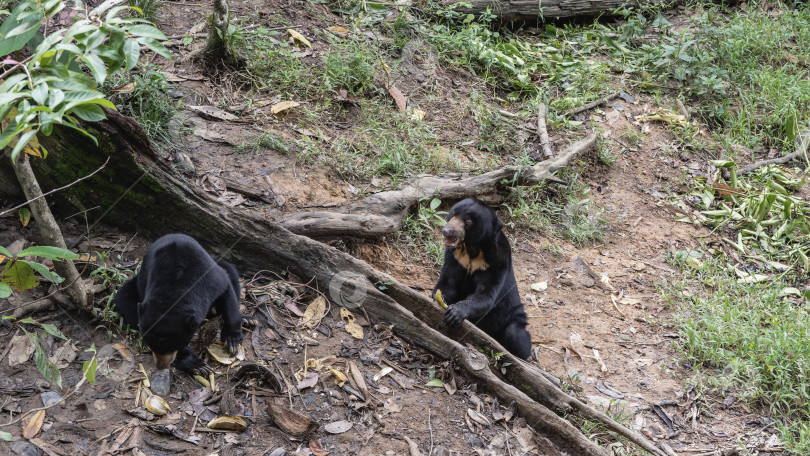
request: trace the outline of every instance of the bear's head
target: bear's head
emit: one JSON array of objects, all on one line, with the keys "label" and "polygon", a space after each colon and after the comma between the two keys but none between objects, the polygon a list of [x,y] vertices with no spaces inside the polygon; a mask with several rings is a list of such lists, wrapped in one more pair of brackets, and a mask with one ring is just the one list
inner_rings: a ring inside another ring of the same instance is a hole
[{"label": "bear's head", "polygon": [[163,369],[170,366],[179,350],[187,346],[202,322],[197,316],[175,311],[174,307],[169,303],[139,302],[138,307],[138,323],[143,342],[152,352],[155,363],[158,369]]},{"label": "bear's head", "polygon": [[445,246],[449,248],[456,248],[463,245],[478,247],[485,243],[492,242],[504,225],[491,208],[479,200],[473,198],[469,198],[459,202],[452,207],[447,217],[447,223],[442,230]]}]

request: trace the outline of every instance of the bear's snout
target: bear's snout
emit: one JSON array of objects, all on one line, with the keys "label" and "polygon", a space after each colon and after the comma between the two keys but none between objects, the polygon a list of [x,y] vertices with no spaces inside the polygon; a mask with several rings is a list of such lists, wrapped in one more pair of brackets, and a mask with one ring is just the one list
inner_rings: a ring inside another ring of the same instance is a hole
[{"label": "bear's snout", "polygon": [[159,354],[153,351],[152,353],[157,369],[164,369],[169,367],[175,359],[177,352],[175,351],[163,354]]},{"label": "bear's snout", "polygon": [[464,223],[459,217],[452,217],[442,230],[445,246],[453,249],[463,242],[465,234]]}]

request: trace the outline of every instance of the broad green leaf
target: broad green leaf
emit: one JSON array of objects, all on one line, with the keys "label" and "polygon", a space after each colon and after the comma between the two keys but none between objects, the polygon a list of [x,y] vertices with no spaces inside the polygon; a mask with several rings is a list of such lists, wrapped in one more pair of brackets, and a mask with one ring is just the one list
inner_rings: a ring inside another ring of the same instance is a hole
[{"label": "broad green leaf", "polygon": [[437,198],[433,198],[430,203],[430,209],[435,211],[441,204],[441,200]]},{"label": "broad green leaf", "polygon": [[12,257],[15,256],[11,254],[6,248],[1,245],[0,246],[0,255],[3,255],[7,257]]},{"label": "broad green leaf", "polygon": [[33,246],[20,251],[17,256],[20,257],[38,257],[47,258],[53,260],[65,259],[72,260],[78,259],[79,255],[66,249],[52,246]]},{"label": "broad green leaf", "polygon": [[80,57],[80,59],[86,63],[90,69],[95,79],[98,84],[103,84],[106,79],[107,75],[107,69],[103,62],[97,55],[93,54],[87,54]]},{"label": "broad green leaf", "polygon": [[27,260],[16,260],[20,262],[24,262],[45,279],[50,282],[58,284],[62,282],[64,279],[56,273],[52,271],[45,266],[39,263]]},{"label": "broad green leaf", "polygon": [[92,104],[83,104],[73,108],[72,113],[83,120],[87,122],[95,122],[103,120],[107,117],[106,116],[101,108],[96,105]]},{"label": "broad green leaf", "polygon": [[91,358],[92,359],[83,363],[82,371],[84,376],[90,384],[95,384],[96,379],[97,361],[96,355]]},{"label": "broad green leaf", "polygon": [[56,365],[48,359],[43,350],[41,340],[35,335],[31,333],[27,333],[34,343],[35,347],[35,352],[34,356],[35,360],[35,364],[46,380],[56,383],[59,388],[63,387],[61,383],[62,382],[61,373]]},{"label": "broad green leaf", "polygon": [[18,211],[19,218],[21,223],[23,227],[26,227],[29,223],[31,214],[29,209],[25,208],[20,208]]},{"label": "broad green leaf", "polygon": [[124,52],[124,56],[126,60],[126,64],[125,71],[128,71],[134,67],[138,63],[139,53],[139,44],[133,39],[128,39],[124,44],[123,48]]},{"label": "broad green leaf", "polygon": [[1,282],[0,283],[0,299],[4,299],[9,297],[12,293],[12,290],[10,286],[5,283]]},{"label": "broad green leaf", "polygon": [[165,40],[166,36],[162,32],[156,28],[150,25],[144,24],[138,24],[127,28],[127,32],[131,35],[147,38],[151,38],[157,40]]},{"label": "broad green leaf", "polygon": [[36,33],[40,25],[42,14],[38,12],[24,20],[20,20],[22,10],[18,6],[9,17],[5,19],[0,27],[0,56],[4,56],[22,49],[25,45]]},{"label": "broad green leaf", "polygon": [[67,337],[62,334],[54,325],[50,324],[46,324],[42,323],[41,326],[47,333],[64,340],[68,340]]},{"label": "broad green leaf", "polygon": [[41,105],[44,105],[47,99],[49,90],[47,83],[41,83],[32,90],[31,95],[35,102]]},{"label": "broad green leaf", "polygon": [[54,88],[50,92],[48,103],[49,107],[53,110],[61,103],[65,100],[65,94],[63,90]]},{"label": "broad green leaf", "polygon": [[434,378],[425,384],[426,387],[444,387],[444,382],[440,379]]},{"label": "broad green leaf", "polygon": [[24,97],[28,95],[27,93],[16,93],[12,92],[10,93],[0,93],[0,105],[5,105],[16,99]]},{"label": "broad green leaf", "polygon": [[38,131],[39,130],[34,129],[26,132],[22,134],[21,138],[18,138],[17,143],[14,147],[11,153],[11,159],[12,161],[16,160],[19,153],[29,142]]},{"label": "broad green leaf", "polygon": [[25,261],[11,261],[0,274],[0,280],[10,286],[17,291],[23,291],[34,288],[39,285],[39,280],[35,274],[33,269]]},{"label": "broad green leaf", "polygon": [[149,48],[151,50],[161,56],[167,59],[172,59],[171,53],[168,50],[168,49],[155,39],[147,38],[139,38],[138,41]]}]

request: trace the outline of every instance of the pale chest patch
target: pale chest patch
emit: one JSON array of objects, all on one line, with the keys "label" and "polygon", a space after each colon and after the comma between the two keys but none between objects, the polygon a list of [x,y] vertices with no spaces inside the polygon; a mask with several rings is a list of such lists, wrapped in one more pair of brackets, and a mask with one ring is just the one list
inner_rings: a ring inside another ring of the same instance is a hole
[{"label": "pale chest patch", "polygon": [[489,264],[485,260],[482,250],[475,258],[471,258],[468,253],[464,244],[462,244],[454,250],[454,258],[467,270],[468,274],[472,274],[477,271],[481,270],[485,270],[489,268]]}]

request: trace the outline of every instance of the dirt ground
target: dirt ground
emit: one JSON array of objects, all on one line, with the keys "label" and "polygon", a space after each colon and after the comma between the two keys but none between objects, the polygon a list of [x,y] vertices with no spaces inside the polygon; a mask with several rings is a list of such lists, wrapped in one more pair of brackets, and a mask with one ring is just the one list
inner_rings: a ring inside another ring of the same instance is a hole
[{"label": "dirt ground", "polygon": [[[221,393],[212,393],[188,376],[176,374],[167,401],[172,411],[157,418],[136,405],[136,395],[143,387],[139,363],[151,374],[154,363],[115,326],[86,318],[64,302],[34,316],[38,322],[55,324],[75,345],[50,338],[45,349],[62,367],[62,387],[46,382],[31,361],[11,366],[11,339],[21,334],[11,325],[0,326],[0,410],[0,429],[13,434],[13,442],[0,442],[0,454],[50,455],[87,454],[208,454],[231,455],[287,454],[432,455],[471,455],[553,454],[524,420],[456,373],[449,365],[392,334],[384,325],[372,325],[356,314],[365,334],[362,341],[349,335],[338,309],[332,306],[315,329],[301,330],[302,314],[316,295],[298,284],[292,296],[287,285],[266,277],[244,277],[247,313],[270,316],[274,325],[245,332],[246,361],[266,365],[283,384],[277,389],[253,380],[240,383],[234,376],[239,367],[216,366]],[[613,100],[595,114],[592,125],[623,152],[612,166],[601,165],[593,154],[580,160],[583,176],[610,223],[608,242],[583,248],[530,231],[506,230],[513,243],[515,273],[529,316],[539,366],[562,379],[565,388],[681,454],[705,454],[743,444],[752,449],[764,447],[775,431],[771,421],[749,406],[723,397],[703,397],[687,387],[691,371],[677,351],[671,307],[663,300],[660,285],[680,275],[663,261],[667,252],[700,246],[707,229],[673,221],[676,210],[665,196],[682,188],[684,178],[709,172],[708,158],[687,151],[669,155],[673,137],[664,124],[634,122],[634,116],[655,111],[652,101],[634,93],[635,101]],[[218,195],[223,201],[276,218],[312,207],[333,206],[355,197],[356,189],[327,170],[299,165],[293,157],[277,153],[235,154],[232,147],[266,130],[293,139],[309,125],[294,113],[279,121],[260,111],[242,122],[227,122],[187,110],[181,119],[193,132],[183,138],[183,149],[197,169],[194,178],[202,188]],[[439,269],[419,262],[395,239],[373,242],[352,242],[352,253],[419,290],[431,290]],[[104,261],[121,268],[134,268],[150,240],[138,234],[100,226],[90,233],[92,244],[79,243],[80,252],[108,252],[106,258],[92,258],[93,268]],[[342,23],[323,5],[286,1],[259,4],[233,0],[233,15],[267,18],[278,14],[300,25],[298,31]],[[238,97],[201,76],[197,67],[179,58],[165,68],[170,80],[186,95],[186,105],[212,105]],[[91,343],[98,349],[98,379],[46,410],[41,430],[28,440],[22,437],[31,417],[10,425],[20,414],[62,397],[82,378],[81,364],[92,357]],[[208,15],[208,3],[166,2],[159,25],[167,35],[181,35]],[[294,407],[321,425],[312,433],[293,438],[268,419],[270,403]],[[222,189],[219,179],[259,188],[269,175],[287,201],[280,209]],[[0,245],[36,240],[36,225],[21,229],[13,217],[0,218]],[[215,416],[240,415],[248,424],[242,433],[210,430],[204,424]],[[80,241],[86,233],[84,223],[74,218],[61,221],[67,239]],[[4,314],[19,304],[46,294],[44,288],[16,295],[0,307]],[[629,130],[643,134],[644,139],[636,148],[621,142],[621,133]],[[455,90],[450,78],[459,72],[441,68],[439,79],[449,94]],[[589,436],[605,444],[616,441],[597,427],[586,427]],[[419,85],[417,73],[399,83],[406,93],[415,94]],[[359,376],[340,386],[329,366],[350,377],[353,363]],[[614,444],[614,454],[641,454],[632,444]],[[555,150],[563,150],[571,139],[552,134]],[[475,129],[464,127],[445,134],[465,138]],[[306,369],[319,375],[302,379],[306,360],[321,360]],[[432,377],[443,380],[445,387],[426,387]],[[98,294],[98,307],[106,305],[108,290]],[[561,247],[561,254],[550,253],[551,244]],[[317,45],[308,59],[319,59]],[[540,283],[543,291],[533,291],[530,285]],[[174,46],[179,57],[188,51]]]}]

